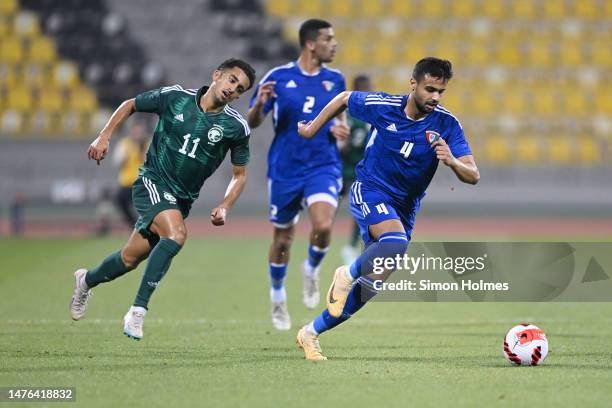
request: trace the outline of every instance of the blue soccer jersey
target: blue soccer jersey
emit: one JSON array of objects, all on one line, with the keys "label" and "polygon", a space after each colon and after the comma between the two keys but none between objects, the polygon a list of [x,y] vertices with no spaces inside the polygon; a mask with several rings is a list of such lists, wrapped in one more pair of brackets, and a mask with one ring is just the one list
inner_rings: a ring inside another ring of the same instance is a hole
[{"label": "blue soccer jersey", "polygon": [[254,106],[259,86],[265,82],[276,81],[274,90],[276,97],[270,98],[262,110],[267,113],[272,110],[275,136],[268,154],[268,177],[273,180],[292,180],[301,179],[320,173],[326,173],[337,177],[341,177],[341,164],[335,139],[330,133],[331,121],[327,124],[311,139],[302,138],[297,132],[297,122],[313,120],[324,107],[337,95],[345,90],[345,79],[339,71],[323,67],[317,74],[311,75],[303,72],[297,63],[293,62],[272,69],[263,77],[253,95],[249,106]]},{"label": "blue soccer jersey", "polygon": [[419,121],[408,118],[404,110],[409,96],[393,95],[382,93],[352,92],[347,106],[351,115],[372,125],[371,134],[366,147],[364,159],[359,163],[356,169],[357,180],[367,187],[380,190],[390,197],[396,206],[404,210],[418,210],[419,203],[432,179],[438,166],[435,150],[430,144],[438,137],[444,139],[455,158],[472,154],[460,123],[448,110],[440,106]]}]

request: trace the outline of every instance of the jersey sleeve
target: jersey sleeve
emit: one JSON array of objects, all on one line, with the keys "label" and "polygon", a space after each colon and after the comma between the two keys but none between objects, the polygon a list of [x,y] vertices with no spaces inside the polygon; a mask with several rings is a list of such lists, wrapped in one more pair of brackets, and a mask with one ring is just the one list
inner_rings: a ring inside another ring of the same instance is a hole
[{"label": "jersey sleeve", "polygon": [[368,103],[366,98],[370,95],[378,95],[375,93],[352,91],[350,97],[349,96],[348,107],[349,114],[353,117],[367,123],[374,124],[378,115],[378,104]]},{"label": "jersey sleeve", "polygon": [[230,155],[231,163],[236,166],[244,166],[248,164],[250,157],[249,141],[250,137],[249,135],[244,135],[244,133],[241,137],[233,141],[230,146]]},{"label": "jersey sleeve", "polygon": [[453,155],[458,158],[463,156],[472,155],[472,152],[466,138],[465,137],[463,129],[459,122],[453,119],[452,129],[449,137],[446,141]]},{"label": "jersey sleeve", "polygon": [[136,111],[140,112],[144,112],[161,114],[165,106],[165,96],[161,91],[165,88],[156,89],[144,92],[136,96],[135,101],[136,107]]}]

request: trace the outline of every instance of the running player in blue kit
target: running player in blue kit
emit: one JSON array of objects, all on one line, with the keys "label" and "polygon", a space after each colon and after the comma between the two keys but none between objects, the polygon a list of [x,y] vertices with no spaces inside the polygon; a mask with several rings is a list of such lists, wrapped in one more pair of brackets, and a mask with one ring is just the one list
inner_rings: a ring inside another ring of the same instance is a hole
[{"label": "running player in blue kit", "polygon": [[268,154],[269,202],[269,217],[274,227],[273,241],[269,251],[269,272],[271,283],[272,323],[277,330],[288,330],[291,326],[284,283],[289,259],[289,252],[295,232],[295,225],[304,204],[308,209],[312,227],[307,259],[302,263],[303,281],[303,304],[312,310],[319,304],[319,266],[329,247],[332,225],[338,203],[338,196],[341,189],[341,164],[335,138],[344,139],[351,133],[343,113],[333,123],[330,117],[309,140],[299,136],[295,123],[304,120],[312,120],[332,99],[345,90],[345,80],[341,73],[324,65],[333,60],[337,44],[331,24],[322,20],[308,20],[301,25],[299,32],[301,52],[297,61],[271,69],[259,83],[250,104],[250,109],[247,116],[249,125],[253,128],[258,127],[272,110],[275,136]]},{"label": "running player in blue kit", "polygon": [[331,101],[311,123],[298,123],[298,131],[304,138],[310,138],[331,118],[348,108],[351,116],[371,124],[371,132],[363,159],[356,168],[356,180],[351,187],[350,202],[352,214],[359,226],[366,250],[352,264],[339,267],[336,271],[326,299],[327,307],[315,320],[300,329],[296,341],[308,360],[325,360],[317,336],[347,320],[376,294],[373,280],[385,280],[393,270],[387,270],[381,275],[373,274],[373,258],[394,258],[405,254],[413,227],[416,213],[440,161],[450,168],[463,183],[477,184],[480,175],[460,123],[457,118],[438,103],[452,75],[452,64],[448,61],[430,57],[421,60],[416,64],[410,82],[412,92],[408,95],[390,95],[385,93],[343,92]]}]

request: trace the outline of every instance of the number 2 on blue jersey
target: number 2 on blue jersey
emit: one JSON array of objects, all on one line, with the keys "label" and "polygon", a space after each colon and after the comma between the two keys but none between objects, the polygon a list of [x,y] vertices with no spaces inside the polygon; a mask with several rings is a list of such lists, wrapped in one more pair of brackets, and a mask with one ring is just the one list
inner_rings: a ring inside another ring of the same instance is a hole
[{"label": "number 2 on blue jersey", "polygon": [[306,96],[306,100],[303,106],[303,113],[312,113],[312,108],[314,107],[315,103],[315,97],[311,96]]}]

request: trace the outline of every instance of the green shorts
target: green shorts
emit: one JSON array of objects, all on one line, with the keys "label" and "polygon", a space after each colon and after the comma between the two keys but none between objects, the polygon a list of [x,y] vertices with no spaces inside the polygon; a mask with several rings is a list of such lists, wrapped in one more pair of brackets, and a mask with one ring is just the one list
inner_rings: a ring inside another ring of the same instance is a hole
[{"label": "green shorts", "polygon": [[132,187],[132,197],[134,206],[139,216],[135,225],[135,229],[154,246],[159,240],[159,236],[151,231],[149,228],[155,217],[161,212],[168,209],[175,209],[180,210],[184,220],[188,216],[192,202],[175,198],[170,192],[171,190],[163,184],[144,176],[139,176],[134,183]]}]

